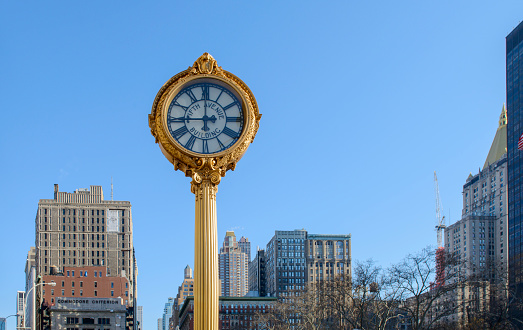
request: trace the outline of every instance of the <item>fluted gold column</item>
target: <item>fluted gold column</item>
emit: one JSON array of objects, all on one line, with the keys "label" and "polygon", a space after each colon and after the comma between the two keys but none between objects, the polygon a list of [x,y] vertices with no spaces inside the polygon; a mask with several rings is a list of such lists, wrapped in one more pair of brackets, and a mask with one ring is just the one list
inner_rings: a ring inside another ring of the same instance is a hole
[{"label": "fluted gold column", "polygon": [[216,200],[217,186],[221,178],[218,172],[197,173],[193,174],[193,180],[191,183],[191,190],[195,195],[195,236],[194,291],[194,330],[218,330],[219,308],[219,295],[218,254]]}]

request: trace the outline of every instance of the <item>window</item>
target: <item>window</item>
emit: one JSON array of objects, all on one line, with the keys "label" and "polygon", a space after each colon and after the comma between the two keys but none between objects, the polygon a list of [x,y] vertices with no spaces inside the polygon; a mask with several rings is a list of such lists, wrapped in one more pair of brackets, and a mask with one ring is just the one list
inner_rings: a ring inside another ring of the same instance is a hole
[{"label": "window", "polygon": [[97,288],[97,282],[95,280],[94,285],[94,287]]},{"label": "window", "polygon": [[82,324],[95,324],[95,322],[94,318],[83,318],[82,320]]},{"label": "window", "polygon": [[110,318],[98,318],[98,324],[105,324],[109,325],[110,323]]},{"label": "window", "polygon": [[66,324],[78,324],[79,322],[79,318],[75,317],[67,317],[66,320]]}]

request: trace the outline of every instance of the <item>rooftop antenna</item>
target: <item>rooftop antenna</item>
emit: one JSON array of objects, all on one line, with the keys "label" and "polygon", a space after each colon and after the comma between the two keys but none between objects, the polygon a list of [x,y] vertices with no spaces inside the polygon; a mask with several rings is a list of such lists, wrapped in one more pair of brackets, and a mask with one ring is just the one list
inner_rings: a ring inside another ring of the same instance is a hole
[{"label": "rooftop antenna", "polygon": [[113,178],[111,175],[111,201],[113,201]]}]

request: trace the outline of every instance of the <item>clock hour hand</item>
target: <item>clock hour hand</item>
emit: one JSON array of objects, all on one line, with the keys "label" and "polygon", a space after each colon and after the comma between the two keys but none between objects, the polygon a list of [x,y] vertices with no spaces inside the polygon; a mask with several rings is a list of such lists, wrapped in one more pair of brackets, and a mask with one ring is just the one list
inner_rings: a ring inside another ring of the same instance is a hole
[{"label": "clock hour hand", "polygon": [[207,125],[207,122],[210,121],[213,123],[216,121],[216,117],[214,115],[210,117],[209,117],[206,115],[205,114],[202,118],[202,119],[204,122],[204,126],[202,128],[203,131],[208,131],[210,130]]}]

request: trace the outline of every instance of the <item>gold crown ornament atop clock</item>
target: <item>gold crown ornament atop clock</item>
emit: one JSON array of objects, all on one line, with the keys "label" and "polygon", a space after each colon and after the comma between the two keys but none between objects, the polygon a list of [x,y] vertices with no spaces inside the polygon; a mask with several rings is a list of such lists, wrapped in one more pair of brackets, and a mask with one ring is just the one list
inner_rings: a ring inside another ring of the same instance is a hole
[{"label": "gold crown ornament atop clock", "polygon": [[209,53],[204,53],[186,70],[175,75],[165,83],[156,95],[149,118],[149,125],[151,132],[166,158],[174,164],[175,170],[182,170],[186,176],[191,176],[205,167],[224,176],[226,171],[230,169],[234,170],[236,163],[240,160],[257,133],[261,116],[254,96],[246,84],[236,76],[218,66],[216,61]]}]

